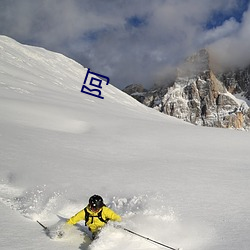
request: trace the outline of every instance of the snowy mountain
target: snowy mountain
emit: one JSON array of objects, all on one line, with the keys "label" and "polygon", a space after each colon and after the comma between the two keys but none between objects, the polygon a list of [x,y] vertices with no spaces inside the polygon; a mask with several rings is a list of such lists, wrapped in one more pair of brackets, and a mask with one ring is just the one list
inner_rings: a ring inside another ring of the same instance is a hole
[{"label": "snowy mountain", "polygon": [[164,113],[181,119],[194,124],[212,127],[232,128],[241,129],[249,129],[250,125],[250,110],[248,105],[249,89],[250,84],[249,79],[249,69],[231,71],[227,71],[223,73],[214,71],[209,52],[204,49],[188,58],[177,70],[177,76],[174,82],[171,86],[157,86],[148,91],[141,91],[137,89],[133,92],[133,85],[124,89],[125,92],[131,95],[139,101],[148,106],[156,109]]},{"label": "snowy mountain", "polygon": [[194,126],[146,107],[110,84],[102,87],[103,100],[80,92],[87,69],[62,55],[39,48],[23,45],[7,37],[0,36],[0,194],[1,228],[0,249],[34,249],[131,250],[141,249],[148,250],[164,248],[109,224],[102,232],[99,238],[92,243],[85,235],[86,229],[83,222],[67,231],[62,239],[49,239],[35,220],[38,220],[53,229],[57,223],[64,223],[58,216],[69,218],[85,206],[90,196],[95,193],[102,195],[106,204],[123,217],[122,226],[155,240],[175,248],[180,247],[186,250],[233,250],[237,249],[248,250],[250,245],[249,234],[250,203],[249,134],[241,131],[216,129]]}]

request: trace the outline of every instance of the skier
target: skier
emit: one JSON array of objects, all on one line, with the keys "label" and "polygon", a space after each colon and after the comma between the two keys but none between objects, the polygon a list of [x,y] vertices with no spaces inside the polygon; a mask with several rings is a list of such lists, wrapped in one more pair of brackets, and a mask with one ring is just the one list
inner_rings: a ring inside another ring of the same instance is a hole
[{"label": "skier", "polygon": [[121,217],[109,208],[105,206],[105,205],[101,196],[97,195],[94,195],[89,198],[89,203],[86,207],[70,218],[67,222],[67,224],[71,225],[75,224],[81,220],[85,220],[85,224],[89,229],[92,233],[92,238],[94,239],[97,235],[101,228],[105,226],[105,225],[109,220],[121,222]]}]

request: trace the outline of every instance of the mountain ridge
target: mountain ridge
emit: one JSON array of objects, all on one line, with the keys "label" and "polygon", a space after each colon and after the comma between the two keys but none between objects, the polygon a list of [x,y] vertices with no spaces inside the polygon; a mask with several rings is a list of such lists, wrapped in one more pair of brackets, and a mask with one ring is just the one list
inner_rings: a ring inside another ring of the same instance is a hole
[{"label": "mountain ridge", "polygon": [[139,91],[143,88],[139,85],[131,85],[122,90],[129,94],[139,101],[147,106],[154,108],[161,112],[181,119],[196,125],[215,127],[242,129],[249,129],[250,125],[250,110],[247,103],[250,96],[250,66],[245,69],[237,69],[229,71],[218,72],[213,67],[208,49],[202,49],[185,60],[176,70],[176,77],[171,85],[167,85],[155,86],[149,90]]}]

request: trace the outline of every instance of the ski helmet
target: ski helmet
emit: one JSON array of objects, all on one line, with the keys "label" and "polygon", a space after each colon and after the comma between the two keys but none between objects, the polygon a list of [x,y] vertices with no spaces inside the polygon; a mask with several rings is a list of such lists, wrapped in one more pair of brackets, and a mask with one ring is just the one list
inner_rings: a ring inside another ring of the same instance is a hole
[{"label": "ski helmet", "polygon": [[102,197],[98,195],[94,195],[90,197],[89,201],[89,205],[91,209],[96,210],[97,210],[103,207],[104,204],[103,201]]}]

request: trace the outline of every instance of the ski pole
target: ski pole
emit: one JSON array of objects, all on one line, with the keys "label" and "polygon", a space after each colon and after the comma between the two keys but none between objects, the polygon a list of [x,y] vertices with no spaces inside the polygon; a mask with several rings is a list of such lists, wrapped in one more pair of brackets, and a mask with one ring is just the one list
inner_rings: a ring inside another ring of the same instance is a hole
[{"label": "ski pole", "polygon": [[173,250],[181,250],[178,248],[174,248],[166,245],[157,241],[156,241],[144,236],[130,230],[125,228],[121,228],[124,230],[130,233],[145,239],[152,242],[167,248]]},{"label": "ski pole", "polygon": [[42,224],[42,223],[37,220],[37,223],[43,227],[45,229],[43,230],[48,230],[48,228]]}]

